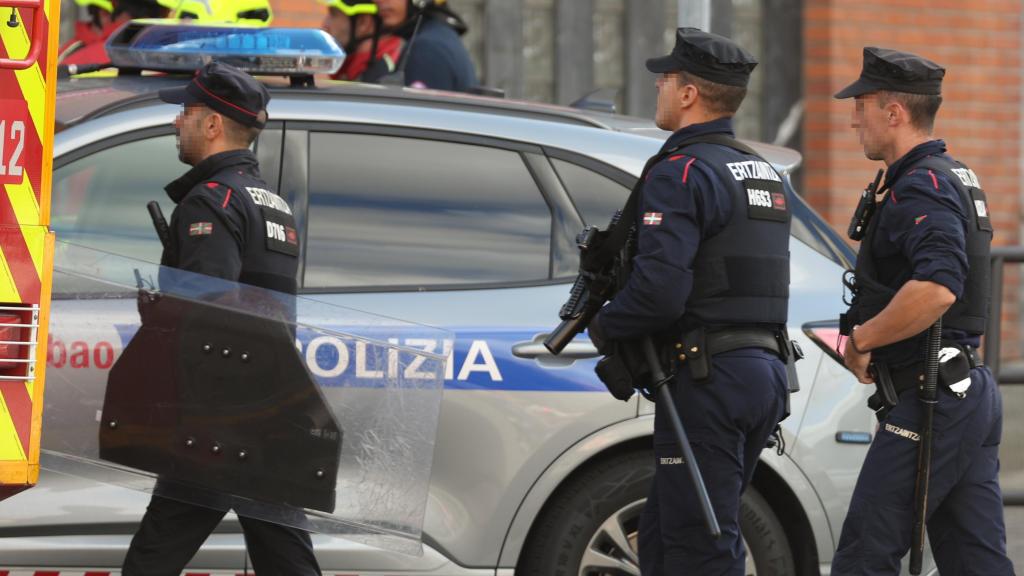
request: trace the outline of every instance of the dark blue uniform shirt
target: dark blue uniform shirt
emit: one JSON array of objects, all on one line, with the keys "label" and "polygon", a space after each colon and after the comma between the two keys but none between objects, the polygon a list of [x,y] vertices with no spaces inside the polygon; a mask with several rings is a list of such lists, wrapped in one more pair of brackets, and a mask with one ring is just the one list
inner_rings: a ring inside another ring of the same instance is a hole
[{"label": "dark blue uniform shirt", "polygon": [[[600,312],[597,319],[603,337],[614,340],[631,339],[668,329],[682,316],[693,286],[693,262],[700,242],[722,230],[730,221],[733,209],[731,193],[707,163],[685,154],[673,154],[650,169],[639,200],[637,249],[628,283]],[[686,139],[701,135],[719,133],[733,136],[731,118],[722,118],[705,123],[691,125],[677,131],[664,144],[662,151],[673,148]],[[644,223],[645,213],[661,214],[660,221],[656,225]]]},{"label": "dark blue uniform shirt", "polygon": [[[897,290],[909,280],[929,281],[945,286],[958,298],[962,296],[968,271],[966,249],[967,211],[947,174],[912,166],[927,156],[947,156],[945,143],[941,140],[932,140],[916,146],[888,168],[884,181],[891,188],[878,213],[879,220],[872,246],[875,259],[898,258],[906,261],[891,278],[878,277],[882,283]],[[920,360],[920,337],[892,345],[889,360],[894,366]],[[946,330],[944,334],[965,344],[977,345],[978,338]]]},{"label": "dark blue uniform shirt", "polygon": [[907,169],[927,156],[940,156],[948,158],[943,140],[933,140],[917,146],[888,168],[885,180],[891,187],[879,224],[873,247],[878,257],[900,253],[911,263],[903,282],[911,279],[934,282],[945,286],[959,298],[962,294],[967,272],[967,261],[965,245],[967,213],[954,186],[945,174],[925,169]]},{"label": "dark blue uniform shirt", "polygon": [[437,18],[427,15],[423,20],[414,41],[410,47],[405,72],[405,84],[411,86],[419,83],[432,89],[466,92],[478,85],[475,69],[467,51],[456,32],[453,28]]}]

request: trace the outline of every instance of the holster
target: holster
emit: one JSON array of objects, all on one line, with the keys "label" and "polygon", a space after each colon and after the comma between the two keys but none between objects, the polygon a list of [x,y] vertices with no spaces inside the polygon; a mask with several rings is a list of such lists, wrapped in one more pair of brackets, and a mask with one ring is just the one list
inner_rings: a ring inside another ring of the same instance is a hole
[{"label": "holster", "polygon": [[[875,411],[878,420],[882,422],[899,401],[899,396],[906,390],[920,386],[924,380],[925,366],[923,362],[893,371],[885,363],[873,362],[869,367],[869,371],[875,381],[877,390],[868,400],[868,407]],[[963,398],[970,383],[970,370],[984,365],[980,356],[975,348],[948,341],[943,341],[940,353],[938,377],[939,389]],[[956,353],[946,352],[950,348],[955,349]]]},{"label": "holster", "polygon": [[[610,346],[613,352],[600,359],[595,369],[596,374],[613,396],[619,400],[628,401],[636,389],[649,400],[654,401],[652,372],[644,358],[639,340],[632,341],[613,341]],[[675,374],[676,365],[669,356],[669,346],[657,346],[662,371],[671,376]]]},{"label": "holster", "polygon": [[634,393],[635,386],[633,376],[622,354],[616,353],[602,358],[598,363],[595,369],[597,376],[604,384],[613,397],[619,400],[628,401]]}]

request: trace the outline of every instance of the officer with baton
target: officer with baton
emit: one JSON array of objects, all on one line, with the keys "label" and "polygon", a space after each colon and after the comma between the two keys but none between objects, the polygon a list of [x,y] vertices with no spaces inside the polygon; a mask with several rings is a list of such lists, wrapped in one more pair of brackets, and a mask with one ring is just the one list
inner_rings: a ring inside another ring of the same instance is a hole
[{"label": "officer with baton", "polygon": [[998,480],[1002,409],[998,386],[976,350],[986,325],[989,300],[989,248],[993,230],[978,175],[946,153],[946,143],[932,136],[945,69],[926,58],[895,50],[867,46],[860,78],[834,96],[854,99],[852,126],[856,129],[866,157],[886,164],[883,182],[865,193],[849,232],[854,239],[862,239],[856,267],[847,284],[854,294],[840,327],[846,336],[845,363],[861,382],[879,387],[870,402],[881,424],[861,470],[831,568],[832,576],[899,575],[901,559],[911,550],[911,572],[920,573],[926,526],[938,570],[945,576],[961,574],[1012,575],[1014,570],[1006,554],[1003,507]]},{"label": "officer with baton", "polygon": [[[624,214],[623,222],[636,228],[634,248],[627,250],[630,271],[612,297],[589,324],[588,334],[605,356],[598,373],[617,397],[628,396],[611,384],[616,375],[632,371],[638,359],[647,373],[633,385],[672,390],[657,397],[654,439],[655,475],[639,526],[639,560],[644,576],[684,574],[744,574],[745,552],[739,529],[740,496],[752,477],[759,455],[784,415],[787,391],[786,359],[793,358],[784,330],[787,317],[789,274],[789,202],[779,174],[752,150],[735,139],[731,120],[747,93],[746,85],[757,60],[729,39],[691,28],[679,28],[672,54],[646,61],[648,69],[658,76],[657,126],[673,133],[647,168]],[[721,535],[716,539],[705,520],[705,504],[691,474],[691,458],[700,466]],[[679,422],[685,423],[689,443],[678,441]],[[589,258],[585,250],[581,267],[585,274]]]}]

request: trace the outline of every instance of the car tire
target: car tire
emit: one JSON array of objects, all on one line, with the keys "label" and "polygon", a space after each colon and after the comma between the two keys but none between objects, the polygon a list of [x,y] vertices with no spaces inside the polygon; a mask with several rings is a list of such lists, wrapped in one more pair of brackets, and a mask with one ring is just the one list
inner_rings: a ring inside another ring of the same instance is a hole
[{"label": "car tire", "polygon": [[[557,490],[535,523],[520,558],[516,576],[579,576],[585,553],[604,525],[626,510],[627,520],[634,525],[625,525],[616,534],[608,534],[607,551],[609,558],[616,558],[636,567],[635,534],[631,549],[623,549],[623,539],[636,532],[639,521],[639,514],[653,475],[653,455],[649,452],[633,452],[603,460],[583,469]],[[617,574],[632,574],[621,570]],[[633,573],[639,575],[638,567]]]},{"label": "car tire", "polygon": [[[640,574],[636,554],[636,535],[639,519],[654,471],[653,457],[650,452],[634,452],[601,461],[579,472],[557,491],[539,516],[523,549],[515,574],[519,576],[623,576]],[[765,500],[752,486],[745,493],[741,504],[740,523],[749,552],[747,572],[759,576],[788,576],[795,573],[795,566],[784,528]]]},{"label": "car tire", "polygon": [[740,519],[741,532],[746,543],[749,556],[753,561],[757,576],[790,576],[797,573],[792,552],[784,527],[764,497],[754,487],[748,487],[741,500]]}]

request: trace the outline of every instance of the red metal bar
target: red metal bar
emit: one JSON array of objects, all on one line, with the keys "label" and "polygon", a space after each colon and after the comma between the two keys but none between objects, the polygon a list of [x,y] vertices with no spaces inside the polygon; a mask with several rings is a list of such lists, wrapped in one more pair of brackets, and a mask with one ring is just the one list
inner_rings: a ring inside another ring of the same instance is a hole
[{"label": "red metal bar", "polygon": [[[29,53],[22,59],[0,58],[0,69],[24,70],[30,67],[36,63],[44,45],[47,39],[47,27],[40,24],[40,17],[43,13],[43,0],[0,0],[0,8],[19,8],[31,10],[33,17],[33,28],[31,36]],[[25,22],[23,13],[20,21]]]}]

